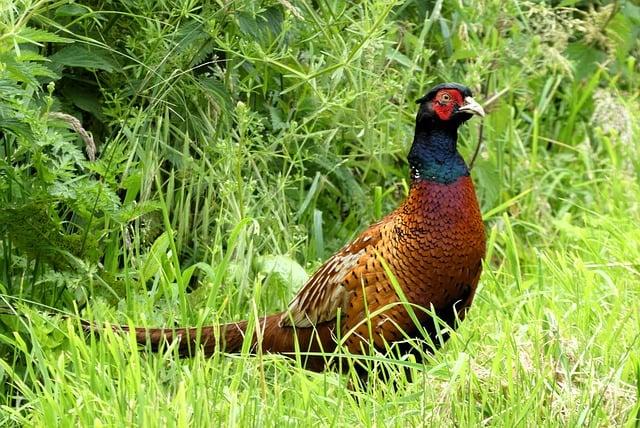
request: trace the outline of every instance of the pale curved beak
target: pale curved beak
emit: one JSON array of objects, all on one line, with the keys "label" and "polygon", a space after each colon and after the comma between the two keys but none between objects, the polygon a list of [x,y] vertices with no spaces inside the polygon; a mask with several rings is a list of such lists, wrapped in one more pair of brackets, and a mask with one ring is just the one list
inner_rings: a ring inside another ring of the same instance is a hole
[{"label": "pale curved beak", "polygon": [[465,104],[460,107],[458,111],[462,112],[466,112],[484,117],[485,116],[485,112],[482,106],[471,97],[466,97],[464,100]]}]

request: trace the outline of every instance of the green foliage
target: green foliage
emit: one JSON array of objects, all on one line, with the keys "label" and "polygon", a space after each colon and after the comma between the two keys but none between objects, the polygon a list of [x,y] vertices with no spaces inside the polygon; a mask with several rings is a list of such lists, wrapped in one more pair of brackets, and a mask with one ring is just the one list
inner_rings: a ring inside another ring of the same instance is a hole
[{"label": "green foliage", "polygon": [[[188,0],[74,1],[23,0],[0,6],[0,291],[9,315],[0,315],[0,425],[189,425],[423,425],[543,425],[635,425],[639,411],[639,291],[637,286],[639,170],[640,76],[640,8],[631,1],[596,2],[442,1],[367,2],[255,0],[200,3]],[[414,100],[437,81],[464,81],[483,102],[497,95],[482,125],[472,121],[461,134],[460,149],[469,160],[481,133],[483,143],[472,173],[485,215],[491,245],[475,305],[461,329],[427,365],[373,356],[373,364],[410,366],[419,381],[410,384],[398,370],[398,389],[376,383],[370,392],[345,392],[346,376],[309,374],[290,361],[270,356],[177,360],[170,355],[140,356],[127,336],[87,341],[72,323],[48,318],[33,307],[39,303],[64,312],[83,306],[82,316],[140,325],[205,324],[244,318],[283,309],[308,272],[367,225],[397,206],[408,188],[405,155],[412,136]]]}]

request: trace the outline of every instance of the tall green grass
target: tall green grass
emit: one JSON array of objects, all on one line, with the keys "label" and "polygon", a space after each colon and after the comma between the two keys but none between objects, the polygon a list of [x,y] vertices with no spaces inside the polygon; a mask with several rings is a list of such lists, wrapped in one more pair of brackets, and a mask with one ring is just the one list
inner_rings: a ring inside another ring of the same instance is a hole
[{"label": "tall green grass", "polygon": [[[509,1],[451,2],[234,1],[203,5],[193,1],[67,2],[24,0],[0,8],[0,290],[4,306],[0,324],[0,425],[63,426],[363,425],[368,426],[638,426],[640,415],[639,183],[638,178],[640,8],[629,1],[551,4]],[[172,348],[161,354],[140,354],[131,337],[108,334],[100,341],[83,336],[72,317],[147,326],[201,325],[260,316],[284,308],[307,274],[357,233],[397,205],[409,189],[405,156],[413,135],[414,100],[440,81],[460,81],[473,88],[478,100],[495,99],[484,122],[471,121],[461,132],[460,150],[470,160],[481,135],[482,145],[472,172],[486,221],[489,244],[485,268],[472,310],[449,342],[423,365],[376,356],[371,360],[395,372],[395,385],[374,381],[368,390],[349,390],[350,375],[307,373],[297,362],[270,355],[177,359]],[[87,142],[55,113],[73,114],[93,136],[99,149],[95,162],[82,153]],[[414,381],[409,383],[400,365],[411,369]],[[74,313],[70,320],[50,313]]]}]

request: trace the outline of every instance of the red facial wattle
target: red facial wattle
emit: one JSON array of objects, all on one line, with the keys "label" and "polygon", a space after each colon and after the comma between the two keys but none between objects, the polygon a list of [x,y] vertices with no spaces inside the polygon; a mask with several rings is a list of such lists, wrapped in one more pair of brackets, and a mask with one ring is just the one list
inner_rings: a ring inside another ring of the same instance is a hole
[{"label": "red facial wattle", "polygon": [[441,120],[446,121],[450,119],[456,109],[463,105],[464,101],[464,97],[458,90],[452,89],[441,89],[436,95],[433,100],[433,110]]}]

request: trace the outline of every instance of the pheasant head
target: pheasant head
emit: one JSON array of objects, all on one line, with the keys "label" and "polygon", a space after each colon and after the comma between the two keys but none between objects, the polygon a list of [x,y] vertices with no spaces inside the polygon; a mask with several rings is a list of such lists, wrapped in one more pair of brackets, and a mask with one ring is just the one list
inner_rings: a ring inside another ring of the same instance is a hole
[{"label": "pheasant head", "polygon": [[467,166],[457,150],[457,143],[458,127],[474,115],[484,116],[485,112],[481,105],[473,99],[471,90],[465,86],[455,83],[444,83],[434,87],[423,97],[416,101],[420,106],[416,118],[416,124],[414,140],[408,158],[411,169],[411,175],[414,180],[426,180],[444,184],[452,183],[462,176],[469,176],[469,171]]},{"label": "pheasant head", "polygon": [[421,105],[417,115],[417,125],[425,122],[435,126],[438,122],[442,125],[453,125],[457,126],[469,119],[474,115],[484,116],[485,112],[481,105],[473,99],[471,90],[465,86],[455,83],[446,83],[435,86],[424,96],[415,102]]}]

